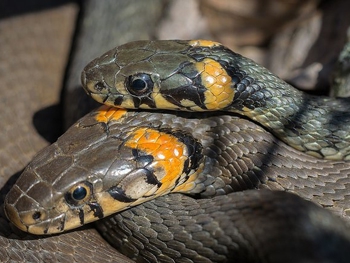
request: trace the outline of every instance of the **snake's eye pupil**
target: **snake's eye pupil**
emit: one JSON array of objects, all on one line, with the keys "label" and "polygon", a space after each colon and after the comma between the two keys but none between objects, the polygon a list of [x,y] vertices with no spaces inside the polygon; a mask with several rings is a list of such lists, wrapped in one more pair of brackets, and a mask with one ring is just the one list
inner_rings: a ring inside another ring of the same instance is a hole
[{"label": "snake's eye pupil", "polygon": [[78,201],[82,200],[86,197],[87,193],[87,191],[84,187],[80,186],[79,186],[73,191],[72,196],[73,198]]},{"label": "snake's eye pupil", "polygon": [[136,91],[136,90],[140,90],[139,91],[144,89],[147,86],[144,80],[140,79],[136,79],[134,80],[133,80],[130,86]]},{"label": "snake's eye pupil", "polygon": [[92,197],[93,186],[90,182],[86,181],[79,183],[71,188],[70,190],[65,193],[64,197],[66,201],[69,205],[74,207],[83,205],[88,202],[89,202]]},{"label": "snake's eye pupil", "polygon": [[148,94],[152,91],[154,83],[153,82],[149,74],[142,73],[138,74],[129,76],[126,80],[126,87],[129,92],[133,95],[139,96]]}]

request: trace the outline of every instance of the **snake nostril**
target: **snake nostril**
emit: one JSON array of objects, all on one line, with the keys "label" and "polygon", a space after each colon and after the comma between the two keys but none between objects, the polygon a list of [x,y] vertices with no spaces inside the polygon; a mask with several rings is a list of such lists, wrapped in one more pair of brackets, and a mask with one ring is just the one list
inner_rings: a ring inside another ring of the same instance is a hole
[{"label": "snake nostril", "polygon": [[34,213],[32,216],[33,219],[36,220],[40,219],[42,214],[40,213],[42,212],[37,211],[35,212]]},{"label": "snake nostril", "polygon": [[107,88],[106,84],[103,82],[100,81],[96,83],[94,87],[96,91],[102,91]]}]

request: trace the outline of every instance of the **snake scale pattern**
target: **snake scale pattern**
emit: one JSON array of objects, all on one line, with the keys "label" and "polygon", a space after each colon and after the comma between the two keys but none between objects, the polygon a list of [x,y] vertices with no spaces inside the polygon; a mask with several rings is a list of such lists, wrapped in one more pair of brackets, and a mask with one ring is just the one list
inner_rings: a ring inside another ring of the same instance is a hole
[{"label": "snake scale pattern", "polygon": [[[160,190],[173,191],[192,193],[196,199],[179,194],[167,195],[99,221],[96,225],[102,234],[125,254],[140,262],[233,262],[255,262],[259,261],[276,262],[347,262],[349,247],[349,231],[344,223],[327,211],[294,195],[270,190],[283,190],[296,193],[302,197],[332,210],[347,221],[348,215],[348,164],[341,160],[326,160],[318,159],[295,150],[278,140],[256,124],[229,114],[209,113],[200,117],[196,114],[135,112],[103,107],[86,116],[74,125],[55,143],[43,151],[33,160],[8,196],[6,205],[8,215],[14,218],[14,223],[21,228],[39,234],[58,232],[81,225],[113,213],[108,207],[123,209],[136,204],[139,197],[144,201],[166,193]],[[54,206],[65,211],[65,220],[47,221],[45,217],[51,218],[55,214],[48,208]],[[119,185],[112,177],[116,175],[110,167],[128,167],[131,173],[118,175]],[[139,144],[139,136],[154,137],[158,146]],[[164,139],[177,144],[176,150],[160,149],[159,145],[165,145]],[[174,161],[178,166],[162,162],[162,156],[175,153]],[[118,147],[117,155],[122,158],[110,158],[115,149],[106,147],[112,143]],[[140,189],[134,185],[141,178],[142,183],[147,182],[147,188]],[[47,187],[47,195],[39,194],[35,187]],[[54,167],[61,171],[59,175],[49,172]],[[264,187],[269,190],[259,190],[237,191]],[[179,172],[168,177],[166,171]],[[282,234],[277,228],[290,229]],[[61,204],[57,206],[57,200],[61,200]],[[290,246],[291,242],[299,245]],[[87,160],[91,166],[86,167]]]},{"label": "snake scale pattern", "polygon": [[263,67],[215,42],[202,40],[191,41],[138,41],[126,44],[111,50],[89,64],[85,69],[82,76],[83,85],[88,93],[99,102],[118,107],[135,108],[198,111],[212,111],[219,110],[237,113],[248,117],[264,126],[286,143],[300,150],[320,158],[348,160],[349,144],[350,108],[348,99],[337,99],[307,95],[296,89],[274,75]]}]

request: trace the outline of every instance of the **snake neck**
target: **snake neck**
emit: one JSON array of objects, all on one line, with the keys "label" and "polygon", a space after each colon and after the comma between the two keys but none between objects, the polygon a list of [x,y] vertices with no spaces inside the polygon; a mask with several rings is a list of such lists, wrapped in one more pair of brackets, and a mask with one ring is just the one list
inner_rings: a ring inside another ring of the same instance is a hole
[{"label": "snake neck", "polygon": [[[231,78],[232,82],[231,86],[234,90],[234,96],[231,103],[222,110],[224,110],[240,114],[245,116],[257,122],[263,126],[284,142],[298,150],[305,152],[316,157],[336,160],[343,159],[350,159],[350,108],[349,100],[344,99],[342,100],[325,97],[311,96],[296,89],[279,78],[263,67],[251,60],[231,51],[223,46],[219,46],[209,52],[203,49],[203,54],[219,62]],[[201,52],[197,50],[192,56],[197,58],[201,56]]]}]

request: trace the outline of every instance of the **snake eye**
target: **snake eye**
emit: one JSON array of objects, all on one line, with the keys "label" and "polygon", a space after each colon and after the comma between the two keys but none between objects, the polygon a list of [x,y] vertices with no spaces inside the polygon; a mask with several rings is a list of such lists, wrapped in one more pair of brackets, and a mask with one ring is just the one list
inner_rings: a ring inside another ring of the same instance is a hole
[{"label": "snake eye", "polygon": [[74,199],[79,201],[84,199],[86,197],[87,193],[87,192],[86,188],[82,187],[83,186],[79,186],[73,191],[72,196]]},{"label": "snake eye", "polygon": [[74,206],[78,206],[84,203],[89,200],[92,194],[92,184],[88,182],[83,182],[81,183],[80,183],[71,188],[65,195],[65,199],[68,204]]},{"label": "snake eye", "polygon": [[141,73],[139,74],[129,76],[126,80],[126,87],[129,92],[133,95],[139,96],[148,94],[153,88],[154,83],[153,82],[149,74]]}]

